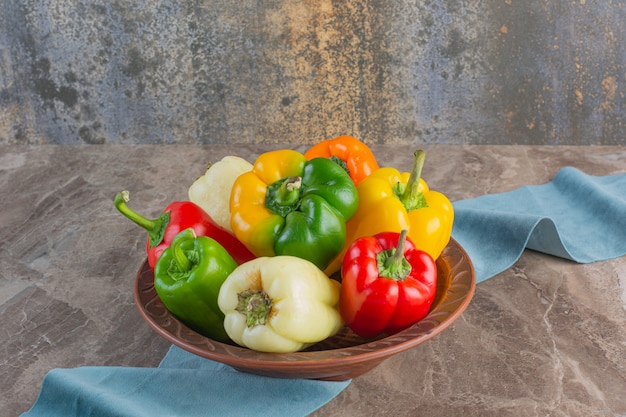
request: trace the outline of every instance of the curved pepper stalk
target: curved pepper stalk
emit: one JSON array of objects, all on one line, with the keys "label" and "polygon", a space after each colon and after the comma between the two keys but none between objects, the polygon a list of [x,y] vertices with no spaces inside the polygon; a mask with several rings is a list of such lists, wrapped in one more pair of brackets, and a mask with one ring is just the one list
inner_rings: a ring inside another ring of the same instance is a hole
[{"label": "curved pepper stalk", "polygon": [[146,248],[150,268],[154,270],[157,261],[164,250],[168,248],[176,235],[185,229],[192,228],[198,236],[208,236],[218,241],[233,257],[239,263],[247,262],[255,257],[234,235],[214,222],[212,218],[199,206],[189,201],[174,202],[168,205],[158,218],[154,219],[147,218],[130,209],[126,204],[130,199],[128,190],[116,194],[114,201],[115,206],[119,212],[132,221],[143,228],[149,233]]}]

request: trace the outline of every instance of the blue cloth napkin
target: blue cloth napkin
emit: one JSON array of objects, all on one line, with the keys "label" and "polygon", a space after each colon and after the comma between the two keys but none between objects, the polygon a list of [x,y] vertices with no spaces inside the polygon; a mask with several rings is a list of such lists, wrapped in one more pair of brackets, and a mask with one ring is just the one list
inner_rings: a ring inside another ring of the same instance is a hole
[{"label": "blue cloth napkin", "polygon": [[173,345],[157,368],[109,367],[82,367],[70,369],[53,369],[45,376],[39,396],[33,407],[22,417],[152,417],[167,416],[196,417],[217,416],[221,417],[262,416],[281,416],[292,417],[308,415],[331,400],[349,385],[350,381],[334,382],[299,379],[281,379],[241,373],[226,365],[199,357]]},{"label": "blue cloth napkin", "polygon": [[467,252],[474,265],[477,282],[481,282],[511,267],[519,258],[525,248],[527,248],[581,263],[587,263],[619,257],[626,254],[626,174],[598,177],[588,175],[573,167],[565,167],[560,170],[551,182],[539,185],[525,186],[509,192],[482,196],[476,198],[454,202],[455,217],[452,235]]},{"label": "blue cloth napkin", "polygon": [[[21,417],[124,416],[140,417],[177,416],[305,416],[327,403],[347,387],[350,382],[330,382],[295,379],[278,379],[241,373],[225,365],[198,357],[173,346],[157,368],[91,367],[51,370],[44,379],[40,394],[32,409]],[[520,188],[514,191],[455,202],[455,218],[453,236],[467,251],[474,265],[478,283],[507,269],[517,261],[526,247],[583,263],[614,258],[626,254],[626,174],[602,177],[589,176],[569,166],[561,170],[550,183]]]}]

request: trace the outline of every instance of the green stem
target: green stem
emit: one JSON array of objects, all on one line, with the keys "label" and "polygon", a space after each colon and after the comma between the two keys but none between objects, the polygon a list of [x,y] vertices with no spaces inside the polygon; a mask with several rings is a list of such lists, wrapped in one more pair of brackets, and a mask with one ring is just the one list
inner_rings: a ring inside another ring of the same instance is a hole
[{"label": "green stem", "polygon": [[397,247],[378,253],[377,258],[379,272],[379,276],[399,281],[403,280],[410,274],[412,267],[404,255],[404,249],[408,231],[407,229],[403,229],[399,237]]},{"label": "green stem", "polygon": [[421,150],[417,150],[414,154],[414,161],[410,176],[402,193],[399,197],[400,200],[408,211],[409,211],[425,207],[426,205],[425,199],[422,192],[419,191],[419,187],[421,175],[425,159],[425,151]]},{"label": "green stem", "polygon": [[266,194],[265,207],[277,214],[278,214],[284,217],[295,209],[300,200],[300,191],[302,187],[302,177],[296,176],[282,179],[268,186]]},{"label": "green stem", "polygon": [[[188,280],[193,272],[196,265],[200,264],[202,260],[199,251],[195,242],[197,236],[193,228],[188,228],[178,233],[173,239],[169,248],[165,253],[171,252],[171,260],[168,266],[167,273],[173,281]],[[193,241],[192,244],[187,244],[188,241]]]},{"label": "green stem", "polygon": [[181,243],[187,239],[181,239],[175,242],[174,242],[172,247],[173,253],[173,258],[179,271],[184,274],[188,272],[192,268],[192,263],[186,255],[184,250],[181,247]]},{"label": "green stem", "polygon": [[247,327],[251,328],[257,325],[266,325],[272,306],[272,299],[262,290],[245,290],[238,294],[238,304],[235,310],[245,315]]},{"label": "green stem", "polygon": [[147,231],[150,239],[150,246],[153,247],[157,246],[162,241],[164,232],[166,227],[169,222],[170,215],[169,212],[163,213],[158,219],[149,219],[141,215],[129,208],[126,204],[130,199],[129,192],[127,191],[123,191],[116,194],[114,201],[115,206],[120,213]]},{"label": "green stem", "polygon": [[298,176],[294,177],[291,177],[284,181],[277,193],[276,198],[277,202],[281,205],[285,206],[289,206],[295,204],[299,199],[300,195],[300,191],[302,184],[302,178]]}]

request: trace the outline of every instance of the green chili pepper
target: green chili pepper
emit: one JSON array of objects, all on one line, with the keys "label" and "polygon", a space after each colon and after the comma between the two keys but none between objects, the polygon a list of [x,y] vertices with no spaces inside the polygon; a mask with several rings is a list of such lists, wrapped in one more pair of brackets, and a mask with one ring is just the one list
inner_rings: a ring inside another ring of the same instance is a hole
[{"label": "green chili pepper", "polygon": [[229,340],[223,325],[224,315],[218,307],[217,300],[221,286],[226,279],[237,266],[236,262],[224,248],[214,239],[204,236],[196,236],[193,229],[186,229],[175,236],[170,247],[163,252],[156,264],[154,274],[154,287],[162,302],[168,310],[190,328],[214,340],[223,341]]}]

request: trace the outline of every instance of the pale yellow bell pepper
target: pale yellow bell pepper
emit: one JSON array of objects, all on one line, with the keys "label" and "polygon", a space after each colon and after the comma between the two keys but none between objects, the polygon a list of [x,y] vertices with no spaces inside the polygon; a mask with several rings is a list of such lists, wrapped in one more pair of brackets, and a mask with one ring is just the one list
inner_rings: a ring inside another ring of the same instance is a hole
[{"label": "pale yellow bell pepper", "polygon": [[218,304],[225,316],[224,327],[229,337],[238,345],[262,352],[278,352],[285,353],[299,351],[336,334],[344,324],[339,311],[339,303],[341,284],[331,279],[311,262],[298,257],[282,256],[256,258],[237,267],[228,277],[222,285],[219,293]]},{"label": "pale yellow bell pepper", "polygon": [[188,191],[189,200],[202,208],[218,225],[232,233],[229,203],[232,186],[236,179],[240,175],[252,169],[252,164],[242,158],[235,156],[226,156],[219,161],[208,166],[205,174],[197,179],[190,187]]}]

